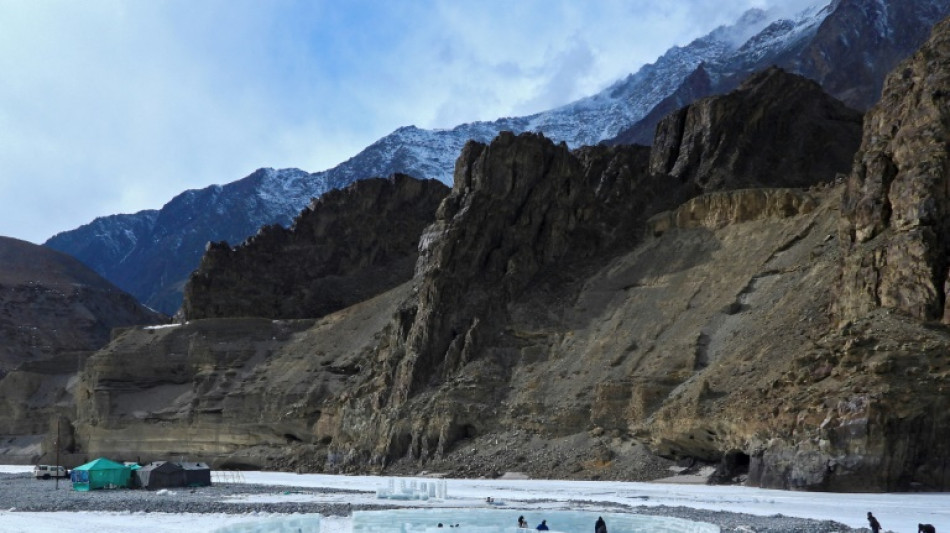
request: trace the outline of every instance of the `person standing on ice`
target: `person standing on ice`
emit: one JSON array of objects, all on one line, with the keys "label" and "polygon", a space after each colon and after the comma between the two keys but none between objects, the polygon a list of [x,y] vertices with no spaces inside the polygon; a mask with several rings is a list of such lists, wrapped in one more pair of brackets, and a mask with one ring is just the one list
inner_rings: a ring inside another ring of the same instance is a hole
[{"label": "person standing on ice", "polygon": [[605,522],[602,517],[598,517],[598,518],[595,524],[595,533],[607,533],[607,528]]},{"label": "person standing on ice", "polygon": [[528,529],[528,523],[525,519],[523,515],[518,517],[518,528]]},{"label": "person standing on ice", "polygon": [[546,520],[542,520],[542,522],[537,526],[536,530],[542,531],[541,530],[547,531],[549,528],[546,523]]},{"label": "person standing on ice", "polygon": [[867,512],[867,517],[872,533],[879,533],[881,529],[881,525],[871,512]]}]

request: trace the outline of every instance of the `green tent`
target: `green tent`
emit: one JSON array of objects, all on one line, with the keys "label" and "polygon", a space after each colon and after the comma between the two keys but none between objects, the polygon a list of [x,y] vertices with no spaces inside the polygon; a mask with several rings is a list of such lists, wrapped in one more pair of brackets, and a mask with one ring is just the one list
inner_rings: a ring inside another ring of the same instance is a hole
[{"label": "green tent", "polygon": [[83,491],[112,488],[126,488],[130,486],[131,478],[131,468],[125,465],[103,458],[98,458],[88,463],[74,468],[70,475],[74,490]]}]

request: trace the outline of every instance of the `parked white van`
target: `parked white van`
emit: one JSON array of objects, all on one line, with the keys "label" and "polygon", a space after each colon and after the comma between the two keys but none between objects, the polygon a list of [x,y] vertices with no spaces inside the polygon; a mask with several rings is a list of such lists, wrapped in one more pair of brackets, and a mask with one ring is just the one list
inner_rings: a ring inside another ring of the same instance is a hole
[{"label": "parked white van", "polygon": [[34,477],[40,479],[47,479],[55,477],[65,478],[68,477],[68,472],[66,468],[62,466],[42,465],[35,465],[33,472]]}]

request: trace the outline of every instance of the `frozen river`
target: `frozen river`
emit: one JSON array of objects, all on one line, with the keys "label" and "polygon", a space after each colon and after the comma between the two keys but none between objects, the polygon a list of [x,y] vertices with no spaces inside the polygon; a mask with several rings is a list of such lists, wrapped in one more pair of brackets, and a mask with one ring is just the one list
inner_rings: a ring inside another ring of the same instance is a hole
[{"label": "frozen river", "polygon": [[[445,498],[398,502],[402,506],[415,507],[426,514],[419,520],[419,527],[435,526],[442,516],[457,516],[457,521],[446,517],[446,522],[460,523],[468,511],[510,511],[500,515],[498,527],[510,527],[512,517],[522,512],[534,527],[537,521],[547,518],[554,531],[559,512],[582,512],[583,531],[593,531],[592,517],[612,511],[610,504],[629,506],[675,506],[767,516],[779,514],[819,520],[834,520],[852,527],[866,527],[865,513],[872,510],[887,531],[916,532],[918,523],[932,523],[939,531],[950,530],[950,493],[857,494],[793,492],[730,486],[725,487],[693,484],[538,480],[464,480],[448,479]],[[159,532],[212,531],[216,529],[285,517],[280,516],[197,514],[74,512],[48,513],[26,513],[11,511],[3,506],[3,488],[0,484],[0,532],[54,533],[77,532],[114,533],[136,530]],[[299,488],[313,487],[366,491],[360,494],[330,493],[324,494],[276,489],[274,493],[231,497],[226,501],[312,501],[332,503],[381,504],[375,492],[385,486],[390,478],[261,472],[244,472],[245,482]],[[319,533],[358,533],[378,530],[363,528],[364,519],[358,513],[348,517],[324,517],[319,520]],[[25,472],[29,467],[0,467],[0,472]],[[610,532],[622,532],[619,522]],[[488,497],[494,498],[494,506],[485,504]]]}]

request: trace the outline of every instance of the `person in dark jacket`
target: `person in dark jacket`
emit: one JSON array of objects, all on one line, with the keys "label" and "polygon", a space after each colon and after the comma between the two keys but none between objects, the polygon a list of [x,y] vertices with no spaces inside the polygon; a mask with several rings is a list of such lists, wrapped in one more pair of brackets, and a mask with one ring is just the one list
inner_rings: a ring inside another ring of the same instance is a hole
[{"label": "person in dark jacket", "polygon": [[918,524],[918,533],[936,533],[935,527],[933,525],[929,524]]},{"label": "person in dark jacket", "polygon": [[881,525],[871,512],[867,512],[867,517],[872,533],[879,533],[881,529]]},{"label": "person in dark jacket", "polygon": [[525,519],[523,515],[518,517],[518,528],[528,528],[528,523]]},{"label": "person in dark jacket", "polygon": [[598,517],[598,518],[595,524],[595,533],[607,533],[607,529],[606,524],[602,517]]},{"label": "person in dark jacket", "polygon": [[549,528],[546,524],[546,520],[542,520],[542,522],[538,525],[536,529],[540,531],[541,530],[545,531],[549,530]]}]

